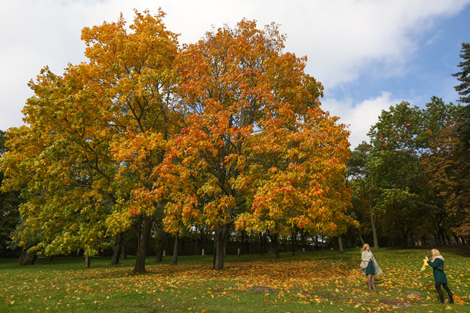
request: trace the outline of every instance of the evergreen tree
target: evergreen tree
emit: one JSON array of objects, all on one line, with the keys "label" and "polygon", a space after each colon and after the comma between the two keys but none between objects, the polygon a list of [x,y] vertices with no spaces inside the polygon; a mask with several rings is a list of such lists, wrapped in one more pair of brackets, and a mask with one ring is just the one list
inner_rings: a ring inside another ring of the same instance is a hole
[{"label": "evergreen tree", "polygon": [[463,61],[459,63],[458,67],[460,67],[461,71],[451,75],[455,76],[461,83],[454,87],[460,96],[459,102],[470,104],[470,43],[462,43],[462,48],[460,56],[463,60]]},{"label": "evergreen tree", "polygon": [[470,43],[462,43],[462,48],[460,56],[463,60],[458,66],[462,70],[452,75],[458,79],[461,83],[454,88],[460,96],[459,102],[468,104],[465,106],[463,106],[459,113],[459,118],[462,122],[458,129],[459,139],[463,142],[464,146],[467,150],[470,150],[470,83]]}]

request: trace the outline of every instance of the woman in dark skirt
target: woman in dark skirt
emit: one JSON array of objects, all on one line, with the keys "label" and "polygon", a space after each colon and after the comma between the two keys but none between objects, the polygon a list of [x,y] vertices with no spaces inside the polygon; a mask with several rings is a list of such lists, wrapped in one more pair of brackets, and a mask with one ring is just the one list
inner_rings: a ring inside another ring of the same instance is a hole
[{"label": "woman in dark skirt", "polygon": [[362,272],[367,275],[368,279],[368,285],[369,289],[376,289],[375,284],[375,280],[374,276],[382,274],[382,271],[370,250],[370,246],[368,244],[364,244],[363,248],[361,250],[362,254],[361,263],[360,267]]},{"label": "woman in dark skirt", "polygon": [[432,257],[430,261],[426,254],[423,254],[427,262],[433,270],[433,272],[435,283],[435,287],[440,299],[440,303],[444,303],[444,297],[441,288],[443,286],[447,293],[449,297],[449,303],[454,303],[452,293],[450,289],[447,284],[446,275],[444,271],[444,258],[440,254],[440,252],[436,249],[431,249]]}]

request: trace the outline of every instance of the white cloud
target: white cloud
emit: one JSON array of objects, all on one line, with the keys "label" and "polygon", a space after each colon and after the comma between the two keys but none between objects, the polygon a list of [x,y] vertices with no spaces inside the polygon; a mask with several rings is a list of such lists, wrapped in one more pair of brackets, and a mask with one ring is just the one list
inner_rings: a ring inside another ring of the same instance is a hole
[{"label": "white cloud", "polygon": [[351,144],[351,149],[355,148],[363,141],[370,142],[367,134],[372,126],[378,122],[378,118],[381,114],[383,110],[389,110],[389,108],[401,102],[401,100],[393,99],[391,93],[387,92],[383,92],[380,96],[362,101],[361,103],[354,103],[353,99],[347,98],[343,100],[331,99],[324,99],[322,102],[322,106],[324,110],[329,111],[331,115],[338,116],[340,117],[339,122],[349,126],[350,135],[349,140]]}]

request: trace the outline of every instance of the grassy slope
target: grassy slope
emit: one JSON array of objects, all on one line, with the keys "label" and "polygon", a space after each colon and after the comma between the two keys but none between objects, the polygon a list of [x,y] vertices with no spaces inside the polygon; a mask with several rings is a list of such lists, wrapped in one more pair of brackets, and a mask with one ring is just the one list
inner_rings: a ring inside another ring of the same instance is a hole
[{"label": "grassy slope", "polygon": [[[132,274],[134,258],[129,258],[117,266],[109,266],[110,258],[92,258],[92,269],[85,269],[83,258],[69,258],[39,259],[34,266],[21,267],[16,264],[16,260],[0,259],[0,312],[169,312],[360,312],[364,311],[417,312],[470,312],[470,259],[457,250],[445,250],[441,251],[446,260],[446,273],[456,301],[452,306],[438,304],[431,270],[421,273],[423,250],[383,250],[374,254],[385,273],[377,277],[377,291],[367,290],[365,277],[359,272],[360,254],[357,249],[341,254],[335,251],[325,251],[298,253],[295,257],[287,253],[281,255],[281,259],[275,260],[272,255],[227,256],[225,270],[215,272],[211,268],[212,256],[200,256],[180,257],[178,266],[170,266],[171,257],[166,257],[163,264],[155,264],[152,257],[147,260],[147,274],[136,275]],[[278,289],[279,293],[254,293],[248,290],[253,286],[268,286]],[[413,305],[403,309],[384,304],[388,302],[406,302]],[[418,298],[410,298],[405,291],[417,291],[423,295]]]}]

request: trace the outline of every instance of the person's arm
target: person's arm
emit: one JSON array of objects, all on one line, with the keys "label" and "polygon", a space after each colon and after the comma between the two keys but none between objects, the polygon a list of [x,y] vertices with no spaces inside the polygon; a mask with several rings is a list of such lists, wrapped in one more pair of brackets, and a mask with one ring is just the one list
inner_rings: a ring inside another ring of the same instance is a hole
[{"label": "person's arm", "polygon": [[363,251],[362,254],[362,261],[364,261],[369,262],[371,258],[367,252],[368,251]]},{"label": "person's arm", "polygon": [[434,269],[436,269],[442,261],[443,264],[443,261],[437,258],[436,257],[432,263],[428,258],[427,262],[430,266],[431,267]]}]

